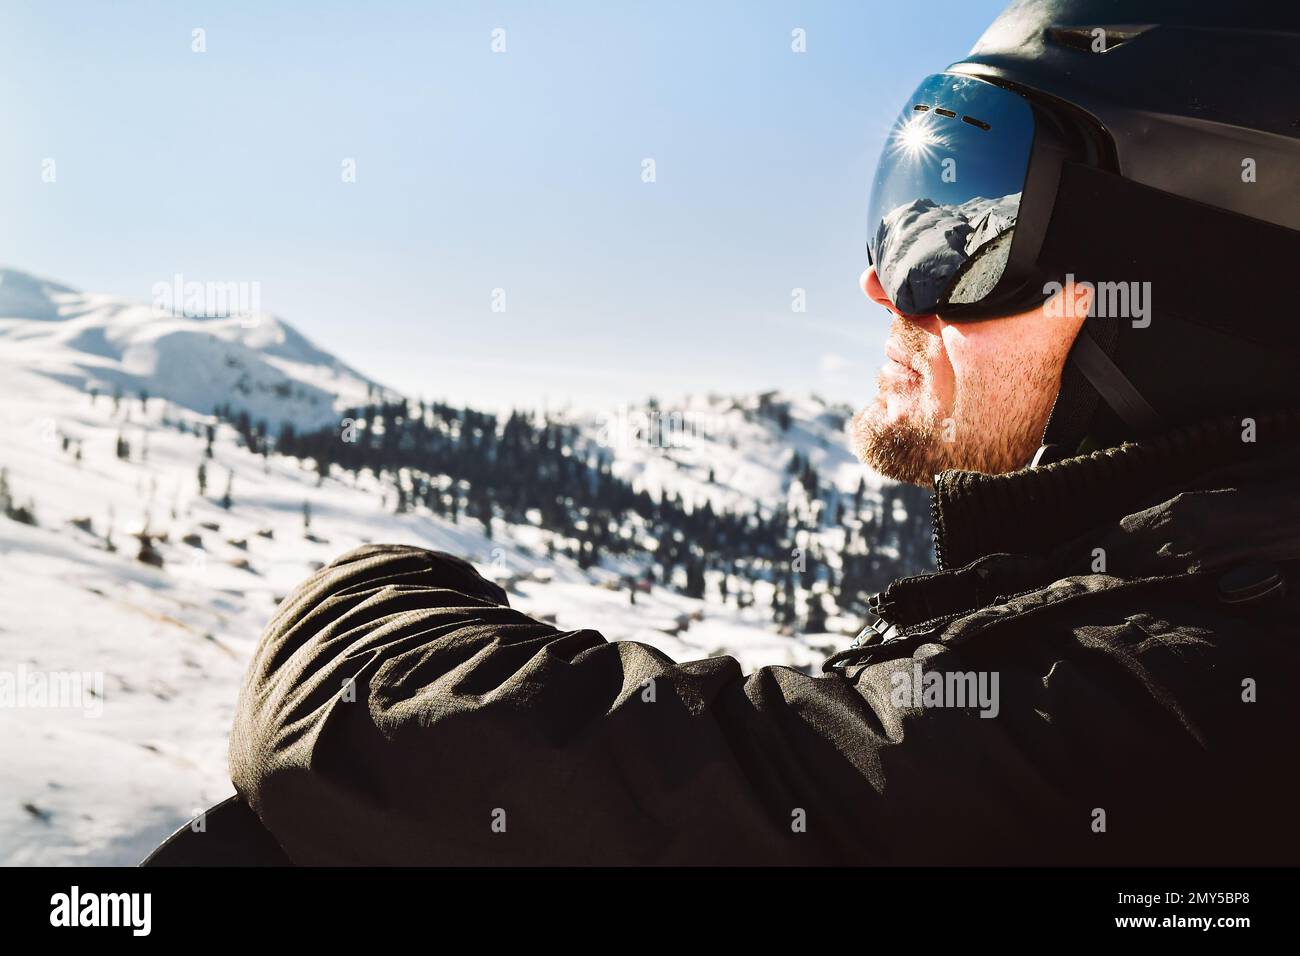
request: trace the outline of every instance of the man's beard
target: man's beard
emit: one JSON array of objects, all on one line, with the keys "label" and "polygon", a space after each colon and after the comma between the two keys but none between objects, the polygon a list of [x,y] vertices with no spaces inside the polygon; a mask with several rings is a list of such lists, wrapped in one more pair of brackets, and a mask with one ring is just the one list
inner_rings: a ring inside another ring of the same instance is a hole
[{"label": "man's beard", "polygon": [[[1033,368],[1025,361],[1008,361],[985,370],[982,376],[956,384],[952,410],[945,410],[933,400],[933,375],[927,362],[917,362],[921,380],[916,387],[919,398],[897,416],[889,416],[888,401],[889,383],[882,372],[877,400],[852,418],[851,434],[856,454],[864,464],[888,478],[928,487],[939,473],[952,468],[994,474],[1015,470],[1027,464],[1036,449],[1060,380],[1054,370]],[[927,334],[909,323],[895,319],[893,335],[909,353],[924,356]]]},{"label": "man's beard", "polygon": [[852,438],[856,454],[864,464],[888,478],[919,485],[929,485],[937,474],[951,466],[948,461],[949,446],[941,440],[938,427],[926,416],[901,416],[892,420],[885,419],[884,399],[880,398],[870,407],[858,413],[851,422]]}]

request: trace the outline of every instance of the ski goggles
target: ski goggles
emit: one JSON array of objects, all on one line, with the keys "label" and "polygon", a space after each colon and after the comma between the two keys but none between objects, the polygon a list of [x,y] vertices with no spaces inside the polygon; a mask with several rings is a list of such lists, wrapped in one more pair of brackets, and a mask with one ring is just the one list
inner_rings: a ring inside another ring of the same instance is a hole
[{"label": "ski goggles", "polygon": [[[1113,139],[1092,115],[1041,94],[1025,94],[974,75],[952,71],[925,78],[893,124],[882,152],[870,197],[868,255],[883,289],[900,313],[956,321],[1011,315],[1037,308],[1074,276],[1108,285],[1142,282],[1158,296],[1160,315],[1185,318],[1224,332],[1268,341],[1294,337],[1294,292],[1285,277],[1300,259],[1300,230],[1252,218],[1119,175]],[[1189,151],[1183,139],[1168,142],[1171,159],[1210,166],[1218,154]],[[1242,321],[1243,305],[1249,305],[1250,321]]]},{"label": "ski goggles", "polygon": [[926,77],[906,103],[886,138],[870,196],[868,256],[882,286],[899,312],[909,315],[943,314],[945,319],[980,318],[1034,307],[1047,297],[1042,288],[1049,276],[1037,262],[1062,163],[1071,153],[1063,126],[1020,93],[976,77],[947,73]]}]

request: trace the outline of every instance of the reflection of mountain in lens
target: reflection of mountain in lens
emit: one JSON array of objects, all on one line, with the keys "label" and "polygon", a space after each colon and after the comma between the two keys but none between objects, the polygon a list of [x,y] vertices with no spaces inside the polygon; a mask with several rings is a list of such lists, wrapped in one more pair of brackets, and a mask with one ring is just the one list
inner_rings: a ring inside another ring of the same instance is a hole
[{"label": "reflection of mountain in lens", "polygon": [[975,256],[981,268],[967,271],[970,281],[963,275],[963,301],[977,301],[968,297],[972,291],[991,288],[1000,276],[1017,217],[1021,193],[991,199],[977,197],[956,205],[941,204],[924,197],[898,206],[881,219],[875,243],[877,273],[883,287],[900,312],[924,315],[936,311],[939,301],[967,260]]}]

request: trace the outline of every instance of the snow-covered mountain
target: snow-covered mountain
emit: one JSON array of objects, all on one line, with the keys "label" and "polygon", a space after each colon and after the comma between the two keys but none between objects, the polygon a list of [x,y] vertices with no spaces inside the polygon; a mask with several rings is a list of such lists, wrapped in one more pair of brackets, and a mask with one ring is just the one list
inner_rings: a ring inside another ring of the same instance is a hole
[{"label": "snow-covered mountain", "polygon": [[[472,518],[398,496],[408,474],[320,469],[319,463],[252,447],[211,412],[223,404],[275,425],[337,428],[341,409],[397,396],[318,348],[280,319],[189,318],[4,269],[0,277],[0,540],[0,638],[0,863],[132,863],[198,809],[229,794],[224,750],[242,670],[277,601],[317,567],[365,541],[403,541],[461,554],[507,587],[513,605],[561,627],[593,627],[611,638],[649,642],[679,660],[730,653],[748,669],[773,663],[813,670],[827,653],[845,645],[860,621],[833,606],[820,632],[778,627],[772,615],[777,588],[763,573],[726,592],[727,571],[710,566],[703,598],[687,596],[678,577],[630,586],[653,563],[649,541],[591,563],[575,560],[568,535],[539,521]],[[564,422],[577,435],[572,454],[600,456],[614,477],[658,499],[739,514],[790,513],[795,542],[834,565],[853,531],[899,518],[876,480],[864,482],[843,435],[848,410],[819,400],[771,394],[637,405]],[[47,686],[71,673],[87,675],[89,689],[76,706],[55,707],[15,693],[20,684]],[[787,603],[804,621],[813,595],[828,594],[822,579],[796,582]]]},{"label": "snow-covered mountain", "polygon": [[316,346],[286,322],[264,312],[218,317],[194,316],[112,296],[78,292],[66,286],[11,269],[0,269],[0,348],[8,358],[86,392],[137,397],[142,391],[203,415],[212,413],[215,402],[226,402],[277,428],[283,420],[306,426],[337,421],[336,409],[361,403],[380,389],[375,383]]},{"label": "snow-covered mountain", "polygon": [[845,426],[853,410],[812,396],[790,397],[775,392],[745,396],[691,396],[675,403],[623,406],[602,416],[577,419],[611,451],[616,475],[657,495],[678,493],[691,502],[710,501],[715,510],[747,511],[772,506],[786,498],[793,482],[788,466],[793,454],[811,462],[823,480],[851,495],[866,474],[845,441]]},{"label": "snow-covered mountain", "polygon": [[889,297],[902,311],[915,314],[931,312],[955,273],[975,253],[1014,229],[1019,208],[1021,192],[993,198],[976,197],[960,204],[942,204],[927,198],[916,199],[900,205],[885,215],[878,228],[875,244],[878,273]]},{"label": "snow-covered mountain", "polygon": [[[300,430],[337,424],[342,411],[397,395],[312,343],[287,322],[268,313],[217,318],[161,313],[154,305],[81,291],[16,270],[0,268],[0,357],[89,395],[136,401],[142,394],[203,417],[221,405],[267,423],[273,431],[287,421]],[[793,480],[786,467],[792,453],[812,462],[826,482],[851,493],[865,474],[845,442],[844,427],[852,409],[811,397],[789,397],[774,393],[746,396],[692,396],[676,402],[620,406],[604,414],[577,413],[568,418],[614,458],[614,474],[657,495],[678,493],[691,504],[708,500],[716,510],[742,511],[773,505],[784,498]]]}]

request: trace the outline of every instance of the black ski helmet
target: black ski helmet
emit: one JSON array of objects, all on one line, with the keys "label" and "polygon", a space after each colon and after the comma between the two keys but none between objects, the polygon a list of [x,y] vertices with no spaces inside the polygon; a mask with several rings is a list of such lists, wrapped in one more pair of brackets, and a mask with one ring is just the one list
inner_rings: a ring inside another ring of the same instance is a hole
[{"label": "black ski helmet", "polygon": [[1056,105],[1090,130],[1099,146],[1093,162],[1132,185],[1132,196],[1098,196],[1095,203],[1058,204],[1052,215],[1058,235],[1071,234],[1077,240],[1057,263],[1084,282],[1150,283],[1151,322],[1142,328],[1120,316],[1091,317],[1075,344],[1044,439],[1049,460],[1228,411],[1247,415],[1278,407],[1300,407],[1300,289],[1289,281],[1300,269],[1300,4],[1294,0],[1230,3],[1219,0],[1016,0],[993,22],[967,56],[947,71],[976,76]]}]

